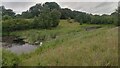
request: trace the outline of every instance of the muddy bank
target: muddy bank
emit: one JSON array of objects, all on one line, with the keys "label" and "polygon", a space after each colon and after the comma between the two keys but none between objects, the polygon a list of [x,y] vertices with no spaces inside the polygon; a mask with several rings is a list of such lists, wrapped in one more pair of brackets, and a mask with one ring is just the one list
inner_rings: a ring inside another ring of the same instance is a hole
[{"label": "muddy bank", "polygon": [[26,43],[22,40],[25,38],[21,38],[16,36],[3,36],[2,38],[2,42],[9,43],[16,43],[23,44]]},{"label": "muddy bank", "polygon": [[24,39],[16,36],[3,36],[2,39],[2,47],[12,47],[12,44],[17,44],[22,45],[26,43],[22,40]]}]

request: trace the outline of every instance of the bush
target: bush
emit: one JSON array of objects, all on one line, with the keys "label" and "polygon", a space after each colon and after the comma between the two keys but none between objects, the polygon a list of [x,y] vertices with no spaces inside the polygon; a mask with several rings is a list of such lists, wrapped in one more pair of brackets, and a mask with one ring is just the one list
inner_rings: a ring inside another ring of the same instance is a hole
[{"label": "bush", "polygon": [[2,22],[2,24],[3,32],[7,32],[19,30],[23,30],[31,28],[31,22],[27,20],[23,19],[13,19],[9,20],[6,20]]}]

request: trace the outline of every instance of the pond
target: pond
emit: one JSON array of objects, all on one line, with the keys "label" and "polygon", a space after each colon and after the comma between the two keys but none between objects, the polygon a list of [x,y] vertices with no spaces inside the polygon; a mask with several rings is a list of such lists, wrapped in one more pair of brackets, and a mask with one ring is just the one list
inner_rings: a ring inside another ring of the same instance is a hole
[{"label": "pond", "polygon": [[12,52],[12,53],[19,54],[17,55],[24,53],[24,54],[29,53],[35,50],[38,46],[34,45],[31,45],[26,43],[26,44],[21,45],[19,44],[12,44],[12,47],[4,48]]},{"label": "pond", "polygon": [[19,55],[20,54],[25,53],[23,54],[28,53],[29,53],[33,51],[38,47],[40,46],[34,45],[29,44],[25,42],[24,42],[22,38],[17,37],[13,36],[4,36],[6,37],[2,37],[2,47],[7,50],[11,51],[11,52]]}]

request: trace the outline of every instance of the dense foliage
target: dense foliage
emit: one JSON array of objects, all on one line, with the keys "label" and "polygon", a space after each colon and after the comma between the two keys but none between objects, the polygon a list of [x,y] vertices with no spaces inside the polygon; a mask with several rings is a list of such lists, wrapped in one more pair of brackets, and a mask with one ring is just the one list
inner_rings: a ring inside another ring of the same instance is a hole
[{"label": "dense foliage", "polygon": [[61,19],[64,19],[73,18],[72,15],[72,10],[67,8],[63,8],[60,10],[61,14]]},{"label": "dense foliage", "polygon": [[2,28],[3,32],[9,32],[13,31],[20,30],[30,29],[32,25],[32,23],[31,25],[32,21],[30,21],[23,19],[9,19],[11,20],[6,20],[2,22],[2,26],[3,30]]},{"label": "dense foliage", "polygon": [[2,18],[2,20],[8,20],[12,19],[12,17],[8,15],[4,15]]},{"label": "dense foliage", "polygon": [[55,9],[58,10],[60,9],[60,7],[57,3],[53,2],[47,2],[42,5],[43,4],[37,4],[34,6],[30,7],[30,9],[21,13],[23,14],[19,17],[24,18],[32,18],[40,16],[39,15],[43,10],[43,8],[47,6],[47,8],[49,8],[51,10]]},{"label": "dense foliage", "polygon": [[55,2],[47,2],[42,6],[49,6],[47,7],[51,10],[56,9],[56,10],[60,10],[62,8]]},{"label": "dense foliage", "polygon": [[2,16],[7,15],[13,17],[15,16],[15,11],[14,13],[12,9],[5,9],[5,7],[4,6],[0,6],[0,11],[2,11]]},{"label": "dense foliage", "polygon": [[76,15],[75,16],[75,21],[79,22],[80,24],[87,23],[91,22],[91,18],[89,14],[84,13],[80,13]]},{"label": "dense foliage", "polygon": [[47,3],[45,3],[42,8],[41,12],[37,18],[36,16],[33,22],[34,27],[32,28],[44,28],[45,29],[58,26],[60,17],[60,13],[57,9],[53,9],[53,7],[51,11],[51,7],[50,9],[48,5],[45,4]]},{"label": "dense foliage", "polygon": [[[53,5],[52,7],[49,3],[46,3],[42,5],[41,4],[37,4],[29,9],[30,10],[26,12],[29,12],[31,15],[31,17],[30,16],[30,15],[23,12],[22,15],[17,14],[16,16],[16,20],[15,17],[13,20],[12,17],[6,14],[7,15],[3,15],[3,23],[2,21],[3,28],[3,32],[8,32],[8,33],[12,31],[21,30],[32,29],[37,28],[48,29],[53,27],[57,27],[59,23],[61,13],[60,15],[60,12],[58,11],[59,7],[60,6],[56,7],[54,8],[56,9],[53,9]],[[26,18],[31,18],[32,17],[34,17],[32,21],[32,18],[31,20],[29,19],[29,20]],[[27,19],[22,19],[25,18]],[[55,4],[56,6],[56,3]]]},{"label": "dense foliage", "polygon": [[[53,2],[47,2],[43,4],[37,4],[31,7],[30,8],[30,9],[24,12],[21,13],[23,14],[18,14],[14,15],[16,14],[12,11],[14,10],[9,9],[5,9],[5,7],[3,6],[0,7],[1,8],[0,11],[2,11],[3,23],[2,21],[3,27],[3,31],[9,31],[22,30],[34,28],[41,28],[46,29],[54,27],[57,27],[59,23],[59,20],[62,19],[66,19],[70,21],[70,19],[73,19],[81,24],[87,23],[88,24],[113,24],[118,26],[119,25],[118,21],[119,13],[120,11],[118,6],[118,8],[115,12],[110,15],[104,15],[106,14],[99,16],[101,15],[94,15],[83,12],[73,10],[75,11],[70,10],[72,9],[66,8],[61,8],[57,3]],[[29,19],[30,21],[26,20]],[[33,19],[33,21],[30,20]]]},{"label": "dense foliage", "polygon": [[114,22],[113,17],[112,16],[104,15],[100,16],[96,15],[94,16],[92,16],[91,24],[113,24]]}]

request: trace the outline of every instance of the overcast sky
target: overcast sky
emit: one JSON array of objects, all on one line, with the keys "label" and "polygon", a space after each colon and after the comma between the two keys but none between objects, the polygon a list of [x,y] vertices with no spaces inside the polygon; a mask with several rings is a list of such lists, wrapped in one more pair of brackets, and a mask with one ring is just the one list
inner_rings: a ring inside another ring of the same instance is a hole
[{"label": "overcast sky", "polygon": [[69,8],[73,10],[83,11],[86,12],[94,14],[109,14],[113,12],[114,12],[118,5],[118,0],[76,0],[72,1],[68,0],[61,1],[63,0],[57,1],[59,0],[5,0],[2,2],[2,6],[3,4],[8,10],[8,8],[13,9],[14,12],[19,13],[20,13],[29,9],[29,8],[37,3],[41,3],[42,2],[43,3],[49,1],[54,1],[58,3],[62,8]]}]

